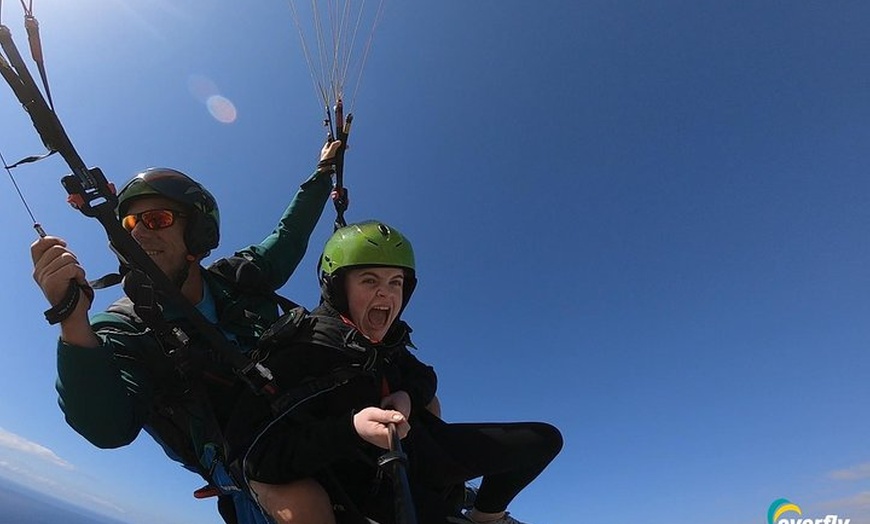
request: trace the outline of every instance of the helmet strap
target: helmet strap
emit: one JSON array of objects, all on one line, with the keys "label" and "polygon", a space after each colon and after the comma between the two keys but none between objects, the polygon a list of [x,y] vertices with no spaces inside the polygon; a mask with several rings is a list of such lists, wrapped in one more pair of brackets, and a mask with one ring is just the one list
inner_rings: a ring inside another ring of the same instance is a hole
[{"label": "helmet strap", "polygon": [[345,276],[341,269],[330,275],[323,273],[321,276],[321,300],[326,302],[342,315],[349,317],[349,308],[347,302],[347,294],[345,288]]}]

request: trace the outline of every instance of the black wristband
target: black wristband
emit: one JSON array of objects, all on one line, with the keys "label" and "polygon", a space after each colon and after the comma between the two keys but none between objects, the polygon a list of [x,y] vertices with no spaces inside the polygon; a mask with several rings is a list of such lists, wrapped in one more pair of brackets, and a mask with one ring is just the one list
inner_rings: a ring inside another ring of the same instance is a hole
[{"label": "black wristband", "polygon": [[322,160],[317,164],[316,169],[317,172],[327,172],[331,174],[335,173],[336,168],[335,163],[335,157]]},{"label": "black wristband", "polygon": [[44,312],[44,315],[49,324],[53,325],[61,322],[70,316],[75,309],[80,298],[81,287],[73,280],[71,280],[66,294],[60,302]]}]

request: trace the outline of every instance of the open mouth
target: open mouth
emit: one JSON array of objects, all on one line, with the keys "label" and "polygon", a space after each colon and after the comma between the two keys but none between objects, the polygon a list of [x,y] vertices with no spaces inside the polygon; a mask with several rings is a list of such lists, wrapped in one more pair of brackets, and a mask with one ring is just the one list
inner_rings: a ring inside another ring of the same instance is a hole
[{"label": "open mouth", "polygon": [[390,314],[390,308],[383,306],[376,306],[368,310],[367,319],[372,326],[382,328],[386,326],[388,322]]}]

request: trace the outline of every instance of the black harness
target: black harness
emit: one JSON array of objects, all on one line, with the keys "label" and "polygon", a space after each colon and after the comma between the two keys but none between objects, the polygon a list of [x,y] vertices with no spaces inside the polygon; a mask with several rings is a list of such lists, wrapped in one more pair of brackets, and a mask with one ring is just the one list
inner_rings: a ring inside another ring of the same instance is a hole
[{"label": "black harness", "polygon": [[[212,398],[215,393],[237,399],[246,389],[237,367],[241,361],[246,368],[263,367],[260,363],[272,353],[297,344],[311,344],[352,354],[354,363],[285,390],[275,387],[274,394],[266,395],[274,420],[291,414],[296,407],[318,394],[340,387],[357,378],[372,375],[378,360],[378,353],[357,330],[335,317],[310,314],[307,310],[263,286],[259,270],[251,260],[236,256],[219,260],[207,269],[208,274],[226,284],[234,296],[254,296],[271,302],[284,313],[255,340],[246,340],[244,346],[253,348],[246,355],[232,343],[237,355],[227,359],[224,351],[209,347],[208,342],[190,334],[197,327],[185,318],[166,320],[159,295],[147,279],[134,270],[127,272],[124,278],[125,297],[113,303],[106,311],[140,328],[142,334],[155,336],[163,352],[143,364],[162,379],[156,385],[154,401],[145,426],[150,435],[161,444],[168,453],[212,485],[215,463],[203,464],[197,442],[209,442],[218,445],[216,460],[222,463],[239,489],[248,490],[242,457],[229,457],[227,451],[230,447],[223,433]],[[402,322],[387,351],[410,344],[407,326]],[[254,325],[264,321],[249,310],[232,312]],[[340,503],[352,516],[357,512],[348,498]],[[338,482],[330,481],[334,492],[342,498],[343,491]],[[404,456],[393,452],[388,461],[391,467]]]},{"label": "black harness", "polygon": [[[198,433],[199,440],[216,443],[221,449],[220,460],[224,460],[225,441],[211,399],[215,393],[223,397],[236,397],[248,387],[261,394],[264,389],[252,386],[243,376],[251,370],[267,374],[271,383],[272,376],[260,363],[262,357],[252,333],[241,336],[244,347],[255,348],[246,354],[235,344],[226,340],[217,349],[201,336],[196,324],[185,317],[168,321],[165,317],[161,297],[149,279],[136,270],[125,273],[124,286],[126,296],[111,304],[106,311],[139,328],[142,335],[152,335],[163,352],[159,355],[141,355],[144,364],[151,374],[160,378],[155,381],[155,397],[146,425],[148,432],[189,469],[198,472],[207,482],[212,483],[213,465],[202,465],[192,433]],[[207,269],[208,274],[229,285],[232,294],[258,296],[287,311],[282,318],[303,317],[304,309],[273,291],[265,291],[253,281],[258,270],[251,261],[240,257],[231,257],[219,261]],[[252,326],[265,321],[250,311],[233,312]],[[273,403],[283,396],[274,386],[267,396]],[[237,475],[233,475],[237,485],[243,485]],[[111,329],[104,326],[95,326],[102,330]]]}]

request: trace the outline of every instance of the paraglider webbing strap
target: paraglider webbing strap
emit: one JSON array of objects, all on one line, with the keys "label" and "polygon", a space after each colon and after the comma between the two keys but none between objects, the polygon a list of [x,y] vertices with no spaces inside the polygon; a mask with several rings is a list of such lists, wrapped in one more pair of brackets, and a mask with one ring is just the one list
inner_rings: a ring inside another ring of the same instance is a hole
[{"label": "paraglider webbing strap", "polygon": [[12,38],[11,33],[6,26],[0,25],[0,45],[9,61],[0,57],[0,69],[4,78],[30,117],[34,126],[47,149],[60,153],[76,175],[83,178],[87,187],[93,182],[89,176],[85,164],[72,145],[55,113],[49,106],[31,75]]},{"label": "paraglider webbing strap", "polygon": [[[341,142],[334,159],[335,165],[335,189],[333,197],[336,214],[335,228],[336,230],[347,225],[344,215],[349,206],[348,191],[344,183],[344,163],[349,135],[350,126],[353,116],[348,114],[347,120],[341,123],[342,118],[338,118],[340,127],[337,130],[337,137]],[[340,104],[336,108],[336,112],[340,111]]]},{"label": "paraglider webbing strap", "polygon": [[343,182],[342,171],[339,164],[343,159],[339,157],[341,150],[336,157],[325,159],[320,161],[317,166],[317,170],[321,172],[327,172],[335,176],[336,181],[335,186],[331,195],[336,212],[336,219],[334,223],[334,229],[336,230],[347,225],[344,216],[349,206],[348,191]]},{"label": "paraglider webbing strap", "polygon": [[333,198],[336,211],[336,219],[334,223],[334,230],[337,230],[346,226],[347,225],[344,214],[348,207],[347,196],[347,190],[343,187],[340,188],[336,187],[336,197]]}]

